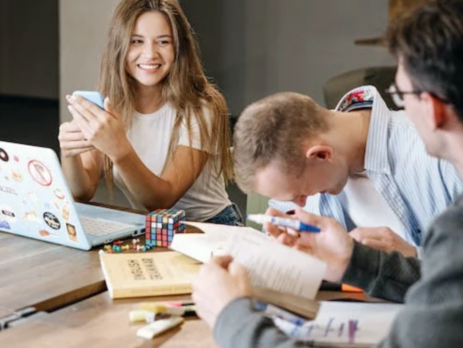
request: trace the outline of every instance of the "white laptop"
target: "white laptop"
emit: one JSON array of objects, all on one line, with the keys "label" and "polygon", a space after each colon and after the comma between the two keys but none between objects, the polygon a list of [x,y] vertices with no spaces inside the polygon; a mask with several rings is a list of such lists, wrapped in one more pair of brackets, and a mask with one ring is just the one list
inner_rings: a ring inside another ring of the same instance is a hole
[{"label": "white laptop", "polygon": [[0,232],[5,232],[76,248],[88,250],[95,246],[111,242],[121,238],[140,235],[144,233],[145,223],[145,215],[124,212],[90,205],[75,203],[66,182],[56,153],[51,149],[5,142],[0,141]]}]

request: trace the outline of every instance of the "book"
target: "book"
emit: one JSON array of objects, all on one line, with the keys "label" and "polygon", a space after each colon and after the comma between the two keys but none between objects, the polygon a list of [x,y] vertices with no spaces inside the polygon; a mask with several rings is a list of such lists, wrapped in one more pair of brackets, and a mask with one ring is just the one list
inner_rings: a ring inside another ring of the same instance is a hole
[{"label": "book", "polygon": [[279,243],[265,234],[252,228],[189,222],[185,223],[205,233],[199,234],[189,233],[175,235],[170,248],[184,254],[201,262],[207,262],[212,256],[225,254],[229,254],[247,269],[253,289],[255,299],[270,303],[285,309],[304,318],[314,318],[319,306],[314,300],[326,269],[325,263],[309,255]]},{"label": "book", "polygon": [[388,333],[397,315],[404,306],[400,304],[369,303],[329,302],[322,302],[319,311],[315,320],[302,323],[294,323],[274,317],[275,324],[284,332],[289,336],[298,340],[310,342],[310,346],[317,347],[333,347],[356,348],[376,346]]},{"label": "book", "polygon": [[108,290],[111,298],[120,298],[154,296],[163,295],[190,294],[192,290],[191,282],[198,273],[201,265],[197,261],[179,253],[174,251],[168,251],[166,252],[132,253],[122,253],[114,254],[100,253],[100,261]]}]

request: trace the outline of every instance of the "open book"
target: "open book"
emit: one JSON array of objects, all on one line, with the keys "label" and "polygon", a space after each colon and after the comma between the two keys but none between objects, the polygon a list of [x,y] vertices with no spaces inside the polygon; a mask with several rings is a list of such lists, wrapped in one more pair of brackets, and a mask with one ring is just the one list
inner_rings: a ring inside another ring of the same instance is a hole
[{"label": "open book", "polygon": [[170,248],[202,262],[207,262],[213,255],[229,254],[247,269],[254,291],[255,298],[281,307],[305,318],[314,318],[318,309],[318,303],[314,300],[323,277],[326,265],[321,261],[305,253],[297,251],[279,243],[263,233],[254,229],[246,227],[236,227],[202,223],[187,222],[188,225],[195,227],[204,232],[204,234],[175,234]]}]

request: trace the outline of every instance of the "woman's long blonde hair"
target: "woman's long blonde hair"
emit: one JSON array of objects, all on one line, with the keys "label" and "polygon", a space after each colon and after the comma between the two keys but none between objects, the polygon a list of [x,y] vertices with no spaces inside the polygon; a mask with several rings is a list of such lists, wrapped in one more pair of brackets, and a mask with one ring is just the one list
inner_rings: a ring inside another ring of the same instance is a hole
[{"label": "woman's long blonde hair", "polygon": [[[109,97],[113,108],[119,112],[126,127],[129,127],[136,106],[135,81],[126,73],[126,59],[129,48],[131,35],[137,19],[145,12],[156,11],[165,15],[169,21],[172,28],[174,38],[175,60],[168,75],[163,83],[162,96],[164,102],[169,102],[177,112],[169,148],[169,157],[171,157],[178,139],[180,127],[182,122],[186,123],[191,144],[191,122],[193,116],[199,125],[201,146],[205,149],[211,149],[213,153],[217,153],[217,159],[213,164],[226,181],[232,179],[232,169],[230,151],[230,141],[228,111],[224,97],[206,77],[203,70],[199,56],[199,48],[193,31],[185,15],[176,0],[123,0],[116,9],[109,28],[107,43],[102,58],[99,82],[99,89],[103,95]],[[112,170],[113,164],[105,155],[105,171],[106,181],[111,189],[113,183]],[[205,108],[212,115],[210,124],[206,121]],[[212,165],[209,157],[208,165]]]}]

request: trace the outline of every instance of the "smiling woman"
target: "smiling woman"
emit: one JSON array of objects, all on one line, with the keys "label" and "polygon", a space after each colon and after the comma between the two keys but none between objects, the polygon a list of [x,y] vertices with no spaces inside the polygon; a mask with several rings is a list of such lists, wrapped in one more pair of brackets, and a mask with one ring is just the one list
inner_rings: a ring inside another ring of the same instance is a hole
[{"label": "smiling woman", "polygon": [[225,182],[231,178],[231,168],[228,112],[224,98],[205,77],[198,55],[198,48],[192,30],[176,0],[123,0],[116,9],[111,24],[101,66],[100,83],[100,92],[106,96],[104,111],[80,97],[67,97],[73,120],[61,126],[59,138],[63,157],[63,168],[76,199],[87,201],[94,196],[102,171],[110,187],[115,183],[124,193],[134,208],[150,210],[172,207],[185,210],[187,218],[193,220],[237,224],[241,223],[240,213],[230,201],[225,190]]}]

